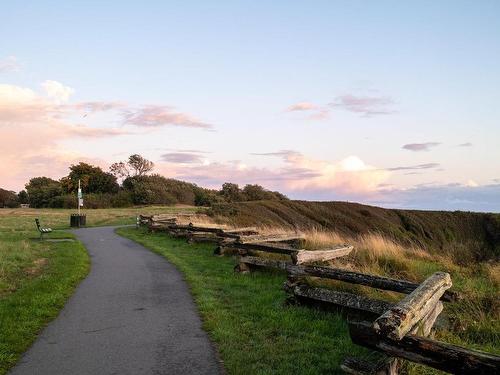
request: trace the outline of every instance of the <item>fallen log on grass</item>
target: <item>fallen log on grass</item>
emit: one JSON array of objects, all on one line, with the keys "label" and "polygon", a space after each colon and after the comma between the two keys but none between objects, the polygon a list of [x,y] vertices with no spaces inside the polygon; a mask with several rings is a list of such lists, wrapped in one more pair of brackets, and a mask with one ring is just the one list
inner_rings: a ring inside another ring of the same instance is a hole
[{"label": "fallen log on grass", "polygon": [[406,335],[400,340],[394,340],[388,337],[378,334],[370,322],[349,322],[349,332],[353,343],[382,352],[388,355],[394,356],[425,365],[447,372],[455,374],[468,374],[483,375],[498,374],[500,367],[500,356],[474,350],[470,350],[462,347],[414,335]]},{"label": "fallen log on grass", "polygon": [[407,334],[419,321],[433,310],[444,292],[452,286],[450,274],[442,272],[437,272],[428,278],[413,291],[397,304],[380,316],[374,323],[374,328],[379,334],[384,335],[396,340],[399,340]]}]

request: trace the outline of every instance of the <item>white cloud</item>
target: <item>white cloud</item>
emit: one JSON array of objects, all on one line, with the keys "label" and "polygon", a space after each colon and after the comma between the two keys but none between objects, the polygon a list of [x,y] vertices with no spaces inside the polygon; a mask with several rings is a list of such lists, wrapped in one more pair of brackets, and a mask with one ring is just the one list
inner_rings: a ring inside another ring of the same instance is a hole
[{"label": "white cloud", "polygon": [[68,101],[70,97],[74,92],[72,88],[64,85],[59,82],[51,80],[45,80],[41,85],[47,93],[48,97],[54,100],[58,104],[63,103]]}]

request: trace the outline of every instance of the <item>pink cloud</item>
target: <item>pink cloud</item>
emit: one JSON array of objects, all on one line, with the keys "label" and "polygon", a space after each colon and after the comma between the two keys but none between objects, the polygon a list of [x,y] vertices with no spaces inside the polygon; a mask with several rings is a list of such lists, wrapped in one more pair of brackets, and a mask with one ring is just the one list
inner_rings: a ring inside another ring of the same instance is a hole
[{"label": "pink cloud", "polygon": [[116,136],[130,133],[124,129],[91,127],[69,122],[66,118],[71,116],[74,110],[70,105],[58,103],[64,100],[71,90],[67,90],[66,86],[50,83],[51,96],[45,96],[30,89],[11,85],[0,85],[0,130],[2,145],[2,151],[0,155],[0,186],[16,190],[22,187],[29,178],[43,174],[54,177],[60,177],[65,174],[70,163],[74,161],[89,160],[85,156],[76,154],[67,150],[61,145],[62,141],[71,138],[98,138]]},{"label": "pink cloud", "polygon": [[395,111],[389,108],[395,103],[390,97],[372,96],[357,96],[349,94],[347,95],[338,96],[333,102],[329,104],[331,107],[344,109],[348,111],[360,114],[366,117],[377,115],[384,115],[394,113]]},{"label": "pink cloud", "polygon": [[170,106],[148,105],[135,110],[127,110],[123,111],[124,123],[142,127],[178,126],[185,127],[209,129],[213,126],[197,119],[190,115],[176,111]]},{"label": "pink cloud", "polygon": [[[38,91],[14,85],[0,84],[0,134],[2,142],[2,153],[0,153],[0,186],[16,190],[22,187],[28,177],[32,177],[43,173],[49,176],[60,176],[65,171],[72,160],[86,160],[85,155],[77,155],[65,149],[63,141],[70,139],[85,139],[106,138],[132,134],[129,127],[95,127],[73,122],[75,118],[80,119],[90,113],[110,111],[121,118],[124,125],[157,127],[171,125],[208,129],[212,126],[202,122],[187,114],[178,112],[167,106],[144,106],[137,110],[132,109],[124,103],[109,101],[92,101],[72,103],[69,101],[74,90],[67,86],[58,82],[49,80],[42,83],[42,90]],[[41,168],[42,164],[48,168]]]},{"label": "pink cloud", "polygon": [[293,104],[286,109],[287,112],[305,112],[309,113],[309,119],[314,120],[326,120],[329,116],[329,110],[310,102],[301,102]]},{"label": "pink cloud", "polygon": [[106,102],[94,101],[92,102],[83,102],[77,103],[72,106],[73,109],[85,112],[93,113],[98,112],[103,112],[118,109],[124,108],[127,106],[123,103],[119,102]]},{"label": "pink cloud", "polygon": [[442,143],[436,142],[428,142],[424,143],[418,143],[406,144],[402,146],[403,149],[416,152],[426,151],[430,151],[433,148],[441,144]]},{"label": "pink cloud", "polygon": [[411,170],[417,170],[430,169],[437,168],[441,165],[438,163],[425,163],[427,164],[422,164],[407,166],[401,166],[389,168],[387,168],[387,170],[392,171]]},{"label": "pink cloud", "polygon": [[304,111],[317,110],[319,107],[316,105],[312,103],[308,102],[299,102],[288,107],[287,110],[287,111],[291,112],[292,111]]},{"label": "pink cloud", "polygon": [[199,153],[195,152],[169,152],[161,155],[161,160],[166,162],[184,164],[198,164],[203,163],[203,158]]}]

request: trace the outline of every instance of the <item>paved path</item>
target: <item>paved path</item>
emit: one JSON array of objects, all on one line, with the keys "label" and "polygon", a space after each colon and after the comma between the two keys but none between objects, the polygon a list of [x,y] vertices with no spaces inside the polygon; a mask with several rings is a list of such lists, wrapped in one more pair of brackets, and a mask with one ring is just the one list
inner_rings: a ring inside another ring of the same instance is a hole
[{"label": "paved path", "polygon": [[188,288],[180,273],[164,259],[132,241],[116,235],[113,227],[78,229],[74,232],[85,245],[91,257],[92,265],[89,275],[79,286],[57,318],[46,328],[12,371],[11,375],[28,374],[32,375],[87,374],[97,375],[118,374],[218,374],[220,369],[215,353],[206,333],[201,329],[201,322]]}]

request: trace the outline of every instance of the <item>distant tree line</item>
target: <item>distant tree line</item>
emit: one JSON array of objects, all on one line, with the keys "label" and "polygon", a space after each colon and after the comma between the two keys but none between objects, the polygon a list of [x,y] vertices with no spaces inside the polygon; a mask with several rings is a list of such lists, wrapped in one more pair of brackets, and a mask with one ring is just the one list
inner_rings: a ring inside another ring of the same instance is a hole
[{"label": "distant tree line", "polygon": [[109,172],[104,171],[99,167],[82,162],[69,166],[69,175],[57,180],[47,177],[34,177],[25,185],[25,189],[17,194],[0,188],[0,207],[17,207],[21,204],[27,204],[35,208],[75,208],[77,204],[77,192],[79,180],[84,194],[84,207],[89,208],[129,207],[136,205],[164,205],[181,204],[201,206],[212,206],[218,204],[236,202],[262,200],[284,200],[288,198],[280,193],[267,190],[259,185],[247,185],[242,188],[233,183],[223,183],[221,190],[209,189],[200,187],[195,184],[165,177],[158,174],[149,174],[154,168],[154,163],[136,154],[130,156],[126,162],[119,162],[111,165]]}]

